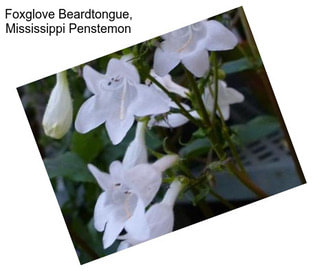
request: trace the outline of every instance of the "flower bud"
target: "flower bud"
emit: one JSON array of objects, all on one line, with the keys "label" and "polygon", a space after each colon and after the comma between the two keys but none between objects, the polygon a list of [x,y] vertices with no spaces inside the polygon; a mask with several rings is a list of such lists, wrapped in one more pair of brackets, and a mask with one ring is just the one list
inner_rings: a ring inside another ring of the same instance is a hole
[{"label": "flower bud", "polygon": [[155,162],[153,164],[154,167],[161,172],[162,172],[166,170],[172,166],[179,160],[179,156],[174,154],[175,155],[167,155],[159,159]]},{"label": "flower bud", "polygon": [[136,132],[135,139],[131,142],[126,151],[125,155],[123,159],[123,165],[127,168],[131,168],[139,164],[144,164],[148,162],[148,158],[147,149],[145,142],[145,134],[146,122],[137,122]]},{"label": "flower bud", "polygon": [[173,207],[177,197],[182,188],[182,184],[178,181],[173,181],[175,182],[172,182],[169,188],[163,198],[162,203]]},{"label": "flower bud", "polygon": [[48,103],[44,114],[42,123],[45,134],[50,137],[57,139],[61,139],[68,131],[72,123],[73,113],[73,108],[72,101],[69,89],[66,71],[62,71],[56,75],[57,81],[55,86],[50,95]]}]

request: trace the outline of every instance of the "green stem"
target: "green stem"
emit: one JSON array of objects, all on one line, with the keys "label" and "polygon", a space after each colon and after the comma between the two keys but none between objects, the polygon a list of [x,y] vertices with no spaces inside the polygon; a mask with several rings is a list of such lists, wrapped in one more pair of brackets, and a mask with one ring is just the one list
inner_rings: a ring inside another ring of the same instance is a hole
[{"label": "green stem", "polygon": [[190,114],[177,99],[177,95],[176,94],[171,92],[164,87],[161,83],[152,76],[149,74],[148,73],[147,78],[163,91],[172,101],[176,103],[176,104],[179,108],[180,112],[194,124],[199,127],[200,125],[200,123],[193,117]]},{"label": "green stem", "polygon": [[185,73],[193,92],[198,104],[198,108],[202,115],[202,119],[207,127],[210,127],[211,125],[210,119],[202,99],[201,94],[195,81],[194,77],[190,71],[188,71],[184,66]]},{"label": "green stem", "polygon": [[228,143],[230,149],[235,160],[239,166],[240,170],[245,173],[246,173],[246,171],[243,165],[237,150],[236,147],[232,141],[228,131],[228,128],[224,120],[224,118],[221,110],[219,106],[217,104],[217,109],[219,113],[222,126],[223,134]]},{"label": "green stem", "polygon": [[235,165],[231,162],[227,162],[226,166],[242,183],[257,195],[258,195],[259,198],[266,198],[268,195],[259,187],[251,181],[247,174],[237,169]]},{"label": "green stem", "polygon": [[[225,165],[229,172],[233,173],[239,180],[241,182],[252,191],[260,198],[264,198],[268,196],[264,191],[252,182],[246,173],[246,172],[240,170],[236,168],[235,164],[230,161],[228,161]],[[212,147],[217,154],[220,159],[222,158],[220,157],[225,157],[225,152],[221,149],[217,147],[215,140],[213,136],[209,137],[210,141],[211,141]]]},{"label": "green stem", "polygon": [[[212,113],[211,118],[211,123],[213,127],[215,125],[216,117],[216,111],[218,100],[218,66],[217,57],[215,52],[212,52],[211,55],[211,59],[213,63],[213,69],[214,87],[214,101]],[[211,89],[210,90],[211,92]]]},{"label": "green stem", "polygon": [[[239,167],[239,171],[232,162],[227,162],[226,166],[243,184],[251,190],[257,195],[261,198],[267,197],[267,195],[262,189],[257,186],[250,180],[244,167],[241,160],[235,145],[232,141],[229,132],[228,128],[226,124],[221,110],[218,104],[218,66],[216,54],[212,52],[211,57],[213,64],[213,74],[215,87],[214,96],[214,104],[212,117],[211,121],[212,125],[212,134],[214,135],[216,134],[215,130],[216,112],[218,112],[220,119],[224,138],[225,138],[228,144],[234,158]],[[213,143],[212,144],[216,150],[218,157],[224,157],[223,150],[219,150],[219,148],[217,148],[213,138],[215,136],[212,136]]]}]

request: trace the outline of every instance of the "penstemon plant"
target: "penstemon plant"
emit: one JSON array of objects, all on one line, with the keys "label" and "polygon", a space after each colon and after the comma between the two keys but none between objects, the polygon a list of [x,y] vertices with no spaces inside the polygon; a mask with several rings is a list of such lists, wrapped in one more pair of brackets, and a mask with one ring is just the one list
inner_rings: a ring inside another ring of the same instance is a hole
[{"label": "penstemon plant", "polygon": [[[244,204],[248,201],[265,198],[272,193],[270,182],[260,182],[242,158],[243,147],[278,130],[279,125],[275,117],[262,114],[267,110],[260,110],[252,116],[244,116],[245,104],[259,100],[249,94],[264,95],[268,82],[261,77],[262,85],[244,87],[242,71],[251,71],[255,81],[265,73],[255,46],[250,39],[250,33],[245,35],[245,18],[239,9],[228,14],[240,19],[238,27],[231,27],[218,17],[196,23],[69,70],[60,73],[28,88],[35,93],[41,93],[38,88],[48,89],[49,96],[46,108],[40,108],[37,116],[42,122],[41,136],[37,140],[74,244],[82,262],[86,262],[152,239],[182,227]],[[237,193],[247,190],[248,196],[241,200],[224,194],[233,187],[239,187]],[[221,184],[227,185],[226,190],[221,190]],[[178,217],[179,210],[185,210]]]},{"label": "penstemon plant", "polygon": [[[135,137],[126,150],[123,161],[114,161],[110,164],[109,173],[104,173],[92,164],[87,166],[103,191],[98,198],[94,211],[94,225],[96,230],[103,231],[103,246],[108,249],[117,239],[121,241],[118,250],[134,245],[172,231],[174,222],[173,206],[181,191],[191,190],[194,195],[199,189],[199,184],[203,178],[212,178],[214,174],[204,170],[196,176],[185,164],[185,158],[175,153],[163,155],[153,163],[149,163],[145,137],[146,130],[155,126],[171,129],[191,122],[211,143],[210,155],[217,155],[206,161],[205,168],[212,168],[215,164],[233,174],[245,185],[261,198],[266,197],[265,193],[251,181],[241,162],[226,123],[230,116],[230,104],[243,102],[244,96],[234,88],[228,87],[226,82],[219,78],[219,66],[215,51],[231,50],[239,43],[234,34],[220,23],[214,20],[208,20],[185,27],[162,36],[164,41],[155,49],[153,65],[153,69],[149,69],[144,56],[134,52],[130,55],[125,55],[119,59],[113,58],[108,61],[106,74],[101,74],[89,66],[83,67],[83,77],[89,90],[94,94],[82,104],[76,116],[75,127],[78,132],[86,133],[104,123],[111,142],[116,145],[122,141],[136,120],[137,124]],[[188,87],[184,87],[174,82],[169,72],[180,64],[185,73]],[[161,201],[151,205],[161,186],[164,171],[168,171],[167,180],[169,187]],[[197,82],[201,77],[206,79],[202,86]],[[210,62],[208,51],[212,51]]]}]

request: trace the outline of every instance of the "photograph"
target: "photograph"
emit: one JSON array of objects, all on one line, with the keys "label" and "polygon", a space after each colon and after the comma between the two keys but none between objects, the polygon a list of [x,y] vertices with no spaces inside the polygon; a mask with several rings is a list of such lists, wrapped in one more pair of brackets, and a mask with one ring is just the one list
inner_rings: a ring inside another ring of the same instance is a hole
[{"label": "photograph", "polygon": [[21,86],[17,90],[42,159],[80,263],[83,264],[150,240],[306,183],[304,176],[285,124],[243,8],[239,8],[199,21],[113,53]]}]

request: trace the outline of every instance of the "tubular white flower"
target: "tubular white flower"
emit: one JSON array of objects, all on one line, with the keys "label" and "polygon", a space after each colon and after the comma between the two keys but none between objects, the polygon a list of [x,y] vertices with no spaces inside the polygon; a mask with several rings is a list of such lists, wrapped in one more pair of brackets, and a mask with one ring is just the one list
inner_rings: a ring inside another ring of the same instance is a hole
[{"label": "tubular white flower", "polygon": [[83,70],[83,76],[86,82],[88,88],[94,95],[87,100],[81,107],[76,117],[75,126],[76,130],[81,133],[85,133],[104,123],[110,138],[113,144],[120,143],[132,125],[136,116],[141,117],[154,114],[160,114],[169,111],[169,101],[158,90],[149,88],[149,87],[140,83],[140,78],[135,66],[123,60],[111,59],[108,64],[106,74],[104,75],[97,72],[89,66],[85,66]]},{"label": "tubular white flower", "polygon": [[182,62],[185,67],[197,77],[202,77],[207,71],[209,67],[208,51],[214,51],[229,50],[234,48],[238,41],[234,34],[220,23],[214,20],[202,21],[195,24],[173,31],[161,37],[165,40],[161,43],[161,47],[156,49],[154,57],[154,71],[160,76],[164,76],[174,68],[181,62]]},{"label": "tubular white flower", "polygon": [[136,165],[146,163],[148,162],[148,158],[147,149],[145,142],[145,129],[148,123],[144,122],[137,122],[136,133],[135,138],[129,145],[127,149],[123,159],[123,163],[124,167],[130,168],[135,166]]},{"label": "tubular white flower", "polygon": [[[169,113],[163,117],[165,118],[158,121],[158,117],[155,115],[153,115],[148,123],[148,127],[156,126],[168,128],[175,128],[185,124],[189,121],[183,114],[179,113]],[[151,75],[169,91],[175,93],[183,98],[187,98],[187,94],[190,93],[188,89],[181,86],[174,82],[169,74],[162,77],[158,76],[153,69],[150,72]],[[175,102],[169,101],[170,108],[179,109]],[[182,106],[187,110],[191,110],[189,106],[183,103],[182,102]],[[160,88],[154,84],[151,85],[155,87],[162,92]]]},{"label": "tubular white flower", "polygon": [[[227,86],[226,82],[222,80],[218,80],[218,104],[223,115],[224,120],[228,120],[230,116],[230,104],[239,103],[244,101],[244,97],[241,93],[234,89]],[[214,97],[209,87],[206,87],[203,96],[202,94],[202,99],[208,112],[212,114],[214,103]],[[214,83],[211,87],[213,92],[214,88]]]},{"label": "tubular white flower", "polygon": [[[156,126],[168,128],[175,128],[181,126],[185,124],[189,121],[182,113],[174,113],[170,112],[165,115],[163,119],[158,119],[158,116],[151,116],[151,117],[148,123],[148,127],[151,128],[152,126]],[[170,103],[171,108],[179,109],[178,108],[178,106],[173,102]],[[187,111],[191,110],[191,108],[187,105],[182,103],[182,105]]]},{"label": "tubular white flower", "polygon": [[172,165],[176,160],[174,155],[168,155],[156,161],[154,164],[140,164],[130,168],[125,167],[121,162],[117,161],[112,162],[109,169],[110,173],[104,173],[91,164],[87,165],[90,171],[96,179],[103,191],[99,197],[95,206],[94,213],[94,226],[99,231],[104,231],[103,240],[104,249],[109,247],[116,239],[124,227],[128,232],[128,227],[137,236],[141,238],[148,238],[149,232],[145,215],[145,207],[149,205],[155,196],[159,189],[162,181],[162,172]]},{"label": "tubular white flower", "polygon": [[174,154],[175,155],[167,155],[159,159],[155,162],[152,165],[161,172],[162,172],[174,165],[179,159],[179,156]]},{"label": "tubular white flower", "polygon": [[181,183],[175,180],[170,186],[165,195],[162,201],[151,206],[145,215],[145,219],[147,224],[146,228],[148,228],[149,234],[145,239],[142,235],[137,234],[138,229],[138,225],[134,225],[127,228],[127,233],[123,236],[119,236],[118,239],[123,240],[119,245],[118,250],[121,250],[126,248],[137,244],[160,236],[170,232],[173,230],[174,222],[174,214],[173,210],[174,204],[179,193],[182,187]]},{"label": "tubular white flower", "polygon": [[164,196],[163,201],[162,199],[162,204],[164,204],[173,207],[175,203],[177,197],[180,191],[181,191],[182,185],[179,181],[175,181],[173,182],[172,182],[169,188]]},{"label": "tubular white flower", "polygon": [[42,123],[43,128],[46,135],[53,138],[58,139],[62,138],[66,134],[70,128],[72,123],[73,113],[73,107],[67,77],[66,71],[62,71],[56,75],[56,84],[51,93],[49,99],[43,118]]},{"label": "tubular white flower", "polygon": [[[174,82],[169,74],[167,74],[164,76],[158,76],[153,69],[150,71],[150,75],[152,76],[168,90],[171,92],[175,93],[184,98],[187,98],[187,94],[189,93],[189,89],[185,88]],[[159,89],[155,84],[154,85]],[[161,89],[160,91],[162,91]]]}]

